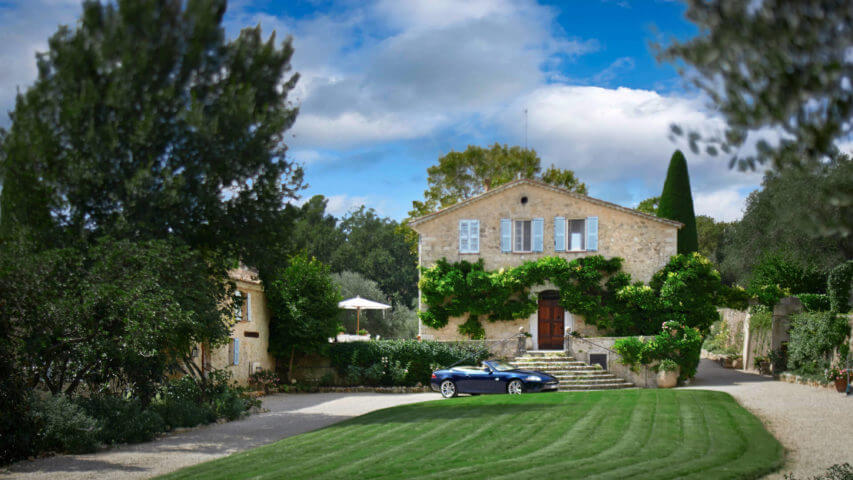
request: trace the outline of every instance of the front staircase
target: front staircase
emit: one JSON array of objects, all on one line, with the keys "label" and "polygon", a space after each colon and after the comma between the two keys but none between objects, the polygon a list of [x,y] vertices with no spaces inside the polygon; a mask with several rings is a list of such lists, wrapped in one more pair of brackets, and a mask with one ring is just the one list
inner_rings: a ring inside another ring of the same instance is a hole
[{"label": "front staircase", "polygon": [[592,365],[579,361],[563,352],[528,351],[525,355],[517,357],[510,363],[521,369],[540,371],[553,376],[559,380],[558,391],[579,391],[633,388],[633,384],[606,371],[598,364]]}]

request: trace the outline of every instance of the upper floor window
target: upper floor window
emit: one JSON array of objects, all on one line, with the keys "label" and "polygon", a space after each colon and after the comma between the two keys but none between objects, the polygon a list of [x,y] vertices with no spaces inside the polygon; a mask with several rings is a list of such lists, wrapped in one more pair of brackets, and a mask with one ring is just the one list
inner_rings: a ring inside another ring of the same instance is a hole
[{"label": "upper floor window", "polygon": [[532,251],[532,220],[516,220],[514,223],[514,240],[513,251],[518,252],[528,252]]},{"label": "upper floor window", "polygon": [[479,220],[467,219],[459,220],[459,253],[479,253],[479,238],[480,234],[479,227]]},{"label": "upper floor window", "polygon": [[584,219],[569,220],[569,251],[581,251],[585,250],[585,237],[586,229],[585,227],[586,223]]},{"label": "upper floor window", "polygon": [[554,217],[554,239],[555,251],[559,252],[570,251],[598,251],[598,217],[588,217],[585,219],[573,219],[567,220],[563,217]]},{"label": "upper floor window", "polygon": [[251,298],[251,293],[238,290],[235,295],[239,300],[235,301],[233,310],[236,323],[244,321],[250,322],[252,321]]}]

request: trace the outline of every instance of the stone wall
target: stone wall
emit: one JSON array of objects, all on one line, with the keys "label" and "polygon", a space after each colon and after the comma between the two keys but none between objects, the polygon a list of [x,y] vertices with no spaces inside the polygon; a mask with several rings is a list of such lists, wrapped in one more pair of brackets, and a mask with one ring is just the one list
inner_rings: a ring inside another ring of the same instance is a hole
[{"label": "stone wall", "polygon": [[[452,262],[463,260],[474,262],[482,258],[487,271],[516,266],[544,256],[558,256],[569,260],[590,255],[601,255],[606,258],[619,257],[624,259],[623,270],[631,274],[633,279],[646,282],[677,253],[677,227],[615,205],[581,196],[567,194],[559,190],[536,183],[523,182],[472,201],[468,204],[428,219],[412,227],[420,234],[419,251],[420,266],[430,266],[443,257]],[[593,215],[599,218],[598,252],[554,252],[554,216],[562,216],[568,219],[584,219]],[[537,253],[504,253],[500,251],[500,222],[501,218],[518,219],[544,218],[544,251]],[[458,249],[458,222],[462,219],[477,219],[480,223],[480,254],[459,254]],[[486,339],[501,338],[523,326],[532,335],[536,317],[535,313],[530,319],[519,319],[514,322],[493,322],[481,321],[486,331]],[[466,319],[457,317],[439,331],[420,325],[420,334],[426,339],[452,340],[461,338],[456,327]],[[577,331],[586,328],[581,318],[574,317]],[[525,204],[520,201],[522,197],[528,198]],[[421,302],[420,309],[426,309]]]},{"label": "stone wall", "polygon": [[[623,337],[598,337],[584,338],[566,337],[566,351],[575,358],[586,363],[590,363],[590,354],[602,354],[607,355],[607,370],[614,375],[621,377],[639,387],[644,388],[657,388],[657,373],[648,366],[639,365],[632,368],[619,362],[622,356],[612,350],[616,341]],[[645,341],[650,338],[641,336],[640,339]]]}]

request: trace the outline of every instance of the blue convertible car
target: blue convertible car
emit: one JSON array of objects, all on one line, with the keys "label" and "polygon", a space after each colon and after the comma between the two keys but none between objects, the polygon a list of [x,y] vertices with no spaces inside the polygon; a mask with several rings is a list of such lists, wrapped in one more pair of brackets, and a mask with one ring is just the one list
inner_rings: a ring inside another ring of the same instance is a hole
[{"label": "blue convertible car", "polygon": [[556,391],[558,386],[558,380],[545,373],[534,371],[521,370],[509,365],[495,361],[484,361],[480,367],[472,366],[457,366],[433,372],[431,378],[431,388],[441,393],[443,397],[448,398],[453,397],[460,393],[480,394],[493,393],[500,393],[519,394],[526,392]]}]

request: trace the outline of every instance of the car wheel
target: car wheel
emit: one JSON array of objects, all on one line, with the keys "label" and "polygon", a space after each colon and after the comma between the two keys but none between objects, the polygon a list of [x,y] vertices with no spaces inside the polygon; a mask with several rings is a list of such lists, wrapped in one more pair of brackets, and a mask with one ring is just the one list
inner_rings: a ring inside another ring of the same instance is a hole
[{"label": "car wheel", "polygon": [[507,394],[519,394],[523,393],[523,384],[519,379],[511,380],[507,386]]},{"label": "car wheel", "polygon": [[449,398],[457,396],[457,391],[456,386],[454,382],[450,380],[446,380],[441,383],[440,388],[441,395],[445,398]]}]

